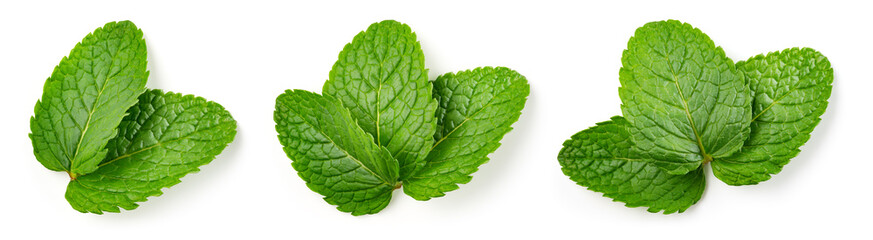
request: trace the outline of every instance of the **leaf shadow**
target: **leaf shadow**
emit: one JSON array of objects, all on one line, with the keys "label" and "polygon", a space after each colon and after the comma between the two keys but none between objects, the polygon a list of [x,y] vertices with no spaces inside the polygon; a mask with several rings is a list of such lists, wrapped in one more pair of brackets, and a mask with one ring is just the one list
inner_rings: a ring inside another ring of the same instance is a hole
[{"label": "leaf shadow", "polygon": [[156,57],[155,56],[160,54],[155,54],[156,52],[159,53],[159,52],[154,50],[148,43],[148,35],[143,35],[146,42],[146,51],[148,55],[147,58],[147,70],[149,73],[146,85],[147,89],[158,89],[165,90],[161,88],[161,77],[159,69],[157,64],[154,64]]}]

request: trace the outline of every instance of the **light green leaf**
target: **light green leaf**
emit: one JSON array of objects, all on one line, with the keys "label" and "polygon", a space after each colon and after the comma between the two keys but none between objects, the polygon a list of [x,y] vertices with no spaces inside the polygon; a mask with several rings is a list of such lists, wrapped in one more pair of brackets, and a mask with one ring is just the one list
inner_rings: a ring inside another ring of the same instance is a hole
[{"label": "light green leaf", "polygon": [[622,112],[633,127],[630,131],[636,144],[643,152],[666,159],[655,164],[672,174],[682,174],[699,168],[702,163],[717,158],[727,157],[740,149],[748,135],[748,123],[751,118],[750,91],[742,75],[720,47],[716,47],[711,39],[698,29],[674,20],[649,23],[638,29],[628,43],[628,49],[623,52],[619,94],[622,101]]},{"label": "light green leaf", "polygon": [[800,152],[799,148],[810,138],[810,134],[818,123],[828,104],[833,82],[833,70],[827,58],[817,51],[807,48],[792,48],[777,52],[755,56],[744,62],[737,63],[738,68],[745,73],[750,82],[750,86],[754,94],[753,109],[753,116],[750,127],[751,133],[741,150],[730,157],[715,158],[712,164],[714,175],[729,185],[743,185],[754,184],[770,179],[770,175],[779,173],[784,165]]},{"label": "light green leaf", "polygon": [[63,58],[46,82],[41,100],[37,102],[34,115],[30,120],[31,132],[30,136],[37,160],[47,168],[54,171],[67,171],[73,178],[96,171],[98,165],[106,156],[105,145],[116,135],[116,127],[124,116],[126,110],[135,104],[139,95],[144,92],[148,74],[146,70],[146,48],[142,32],[132,23],[128,21],[108,23],[87,36],[73,48],[68,57]]},{"label": "light green leaf", "polygon": [[634,146],[631,136],[627,129],[631,127],[624,118],[617,116],[608,121],[599,123],[595,126],[577,133],[564,143],[558,157],[563,173],[579,184],[593,191],[604,193],[604,196],[625,203],[629,207],[648,207],[648,212],[657,212],[662,211],[666,214],[684,211],[700,199],[705,187],[705,176],[702,166],[683,175],[676,175],[670,174],[656,166],[657,160],[643,157]]},{"label": "light green leaf", "polygon": [[222,106],[199,97],[174,93],[163,93],[159,90],[152,90],[139,95],[139,102],[127,111],[127,115],[118,127],[119,133],[107,146],[108,153],[96,171],[76,178],[68,184],[66,198],[73,208],[79,211],[101,214],[105,212],[119,212],[120,208],[131,210],[137,207],[137,202],[146,201],[148,197],[162,195],[162,189],[178,184],[181,178],[187,174],[199,171],[199,167],[212,161],[233,139],[236,133],[236,122]]},{"label": "light green leaf", "polygon": [[499,148],[502,137],[512,129],[511,125],[519,118],[529,92],[529,85],[524,77],[511,69],[500,67],[494,68],[486,67],[442,75],[434,83],[434,98],[439,99],[439,107],[436,114],[439,119],[433,148],[427,157],[426,165],[412,177],[403,182],[404,193],[418,200],[427,200],[434,197],[444,196],[445,192],[457,189],[459,185],[471,181],[471,174],[477,171],[479,166],[488,161],[487,155]]},{"label": "light green leaf", "polygon": [[399,165],[386,148],[376,145],[372,136],[361,129],[339,100],[328,95],[323,96],[303,90],[288,91],[277,98],[274,118],[280,141],[288,157],[293,160],[292,165],[310,189],[324,196],[325,201],[336,206],[338,210],[356,215],[371,214],[381,211],[390,201],[392,191],[399,187],[398,175]]},{"label": "light green leaf", "polygon": [[407,25],[390,20],[372,24],[365,32],[359,33],[352,42],[346,45],[330,73],[330,77],[324,85],[323,93],[341,100],[345,107],[349,109],[352,116],[364,130],[374,136],[378,145],[386,147],[400,164],[400,180],[404,180],[413,174],[424,165],[424,159],[433,143],[433,137],[436,121],[434,115],[437,103],[432,97],[432,87],[427,77],[422,50],[416,36]]}]

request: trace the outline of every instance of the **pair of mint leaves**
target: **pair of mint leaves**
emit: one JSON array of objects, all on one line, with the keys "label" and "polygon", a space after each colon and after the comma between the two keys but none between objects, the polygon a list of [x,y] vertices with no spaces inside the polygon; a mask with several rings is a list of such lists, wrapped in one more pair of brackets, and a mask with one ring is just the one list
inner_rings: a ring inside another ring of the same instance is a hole
[{"label": "pair of mint leaves", "polygon": [[30,122],[31,132],[30,136],[37,161],[50,170],[67,172],[71,178],[65,196],[73,208],[79,211],[100,214],[104,212],[119,212],[120,208],[132,210],[149,197],[162,195],[161,189],[176,185],[185,174],[199,171],[198,167],[207,164],[233,140],[236,133],[236,122],[221,105],[196,96],[145,89],[148,76],[146,47],[142,31],[129,21],[109,22],[87,36],[73,48],[68,57],[63,58],[46,81],[41,99],[36,104],[35,113]]},{"label": "pair of mint leaves", "polygon": [[799,147],[805,143],[827,107],[832,88],[833,71],[827,58],[817,51],[807,48],[792,48],[757,56],[735,63],[705,34],[686,23],[670,20],[649,23],[637,29],[622,57],[619,94],[623,116],[617,116],[574,135],[564,143],[558,157],[564,173],[577,183],[631,207],[648,207],[648,212],[681,213],[699,200],[705,188],[704,164],[710,163],[715,177],[730,185],[751,185],[767,180],[799,153]]},{"label": "pair of mint leaves", "polygon": [[511,130],[511,126],[519,117],[529,94],[529,86],[526,79],[515,71],[502,67],[487,67],[441,75],[434,81],[429,81],[421,47],[409,26],[392,20],[371,24],[366,31],[360,33],[342,50],[325,83],[321,95],[303,90],[289,90],[277,97],[274,118],[279,139],[294,168],[310,189],[324,196],[324,200],[339,210],[353,215],[374,214],[386,207],[394,190],[402,186],[404,193],[420,201],[443,196],[447,192],[457,189],[459,184],[467,183],[478,167],[488,161],[487,155],[496,150],[502,137]]}]

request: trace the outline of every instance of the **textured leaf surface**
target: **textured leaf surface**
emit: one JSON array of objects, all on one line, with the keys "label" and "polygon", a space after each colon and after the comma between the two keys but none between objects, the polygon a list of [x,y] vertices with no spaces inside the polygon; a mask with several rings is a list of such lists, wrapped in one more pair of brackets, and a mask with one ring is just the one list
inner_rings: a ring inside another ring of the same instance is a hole
[{"label": "textured leaf surface", "polygon": [[363,131],[355,122],[348,110],[344,108],[339,100],[327,95],[323,96],[303,90],[288,91],[277,98],[276,109],[274,117],[279,138],[288,157],[293,160],[292,165],[310,189],[324,196],[325,201],[336,206],[338,210],[356,215],[377,213],[389,203],[392,191],[399,186],[398,177],[399,165],[386,148],[376,145],[371,135]]},{"label": "textured leaf surface", "polygon": [[712,40],[698,29],[674,20],[649,23],[638,29],[623,54],[620,75],[621,86],[619,90],[623,114],[632,125],[631,132],[637,146],[644,152],[664,157],[665,161],[657,162],[658,166],[674,174],[682,174],[699,168],[704,160],[729,156],[740,149],[749,132],[748,123],[751,118],[750,91],[741,74],[730,59],[726,57],[722,49],[715,46]]},{"label": "textured leaf surface", "polygon": [[436,114],[438,118],[437,132],[434,136],[435,143],[427,158],[425,166],[412,177],[404,181],[404,192],[415,199],[422,200],[443,196],[445,192],[457,189],[459,185],[471,181],[471,174],[477,171],[479,166],[488,161],[487,155],[499,148],[502,137],[512,129],[511,125],[518,120],[529,92],[529,86],[525,77],[510,69],[501,67],[495,68],[488,67],[442,75],[434,83],[434,98],[439,99],[439,107]]},{"label": "textured leaf surface", "polygon": [[827,106],[831,93],[833,78],[833,70],[827,58],[815,50],[807,48],[792,48],[781,51],[753,57],[746,61],[737,63],[738,68],[745,73],[750,82],[750,86],[754,94],[753,107],[753,118],[750,125],[751,133],[742,150],[729,157],[716,159],[712,162],[713,172],[719,179],[730,185],[740,185],[755,184],[769,179],[771,174],[775,174],[781,171],[782,167],[800,152],[799,148],[810,138],[810,134],[819,121]]},{"label": "textured leaf surface", "polygon": [[323,93],[341,100],[350,111],[352,116],[364,130],[374,136],[378,145],[386,147],[400,164],[400,180],[404,180],[424,165],[424,159],[433,144],[433,137],[436,121],[434,114],[437,103],[432,97],[432,87],[427,77],[422,50],[416,36],[407,25],[394,21],[388,20],[373,24],[364,32],[357,35],[352,42],[346,45],[330,73],[330,79],[324,84]]},{"label": "textured leaf surface", "polygon": [[128,21],[108,23],[87,36],[73,48],[68,57],[63,58],[46,82],[41,100],[37,102],[34,115],[31,119],[31,138],[36,159],[50,170],[71,172],[71,176],[87,174],[96,170],[98,165],[106,155],[105,144],[116,135],[116,128],[124,116],[126,110],[135,104],[139,95],[144,92],[148,74],[146,70],[146,48],[142,33],[134,24]]},{"label": "textured leaf surface", "polygon": [[120,124],[118,136],[111,140],[107,146],[108,154],[95,172],[79,177],[68,184],[66,198],[75,210],[100,214],[104,212],[119,212],[120,208],[130,210],[138,207],[137,202],[147,201],[147,197],[161,195],[163,188],[170,187],[180,182],[180,178],[190,173],[199,171],[199,167],[212,161],[233,139],[236,133],[236,122],[226,110],[218,104],[195,96],[172,93],[163,93],[159,90],[152,90],[142,94],[137,104],[128,110],[128,114]]},{"label": "textured leaf surface", "polygon": [[677,212],[682,212],[699,200],[705,188],[705,178],[703,166],[682,175],[669,174],[652,163],[656,160],[643,157],[634,146],[630,134],[627,130],[630,126],[624,118],[617,116],[608,121],[599,123],[594,127],[581,131],[565,142],[563,148],[560,152],[558,158],[564,173],[580,185],[586,187],[590,190],[603,193],[605,196],[624,203],[629,207],[648,207],[648,212],[657,212],[662,211],[666,214]]}]

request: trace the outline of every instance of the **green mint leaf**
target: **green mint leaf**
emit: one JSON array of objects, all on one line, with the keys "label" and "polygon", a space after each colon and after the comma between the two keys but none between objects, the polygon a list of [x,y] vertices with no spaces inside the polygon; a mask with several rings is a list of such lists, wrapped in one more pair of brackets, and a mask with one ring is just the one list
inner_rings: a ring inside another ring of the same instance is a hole
[{"label": "green mint leaf", "polygon": [[488,161],[487,155],[496,150],[500,145],[499,140],[511,130],[511,126],[519,117],[529,94],[529,85],[524,77],[511,69],[500,67],[487,67],[443,75],[435,79],[433,96],[440,101],[436,114],[438,118],[437,130],[434,136],[435,142],[433,148],[427,156],[426,165],[413,176],[406,180],[403,187],[405,193],[418,200],[426,200],[436,197],[444,196],[446,192],[457,189],[459,185],[471,181],[471,174],[477,171],[479,166]]},{"label": "green mint leaf", "polygon": [[799,148],[810,138],[810,134],[818,123],[828,104],[833,82],[833,70],[827,58],[817,51],[807,48],[792,48],[777,52],[755,56],[744,62],[737,63],[738,68],[743,71],[750,82],[750,87],[754,94],[750,136],[740,151],[729,157],[714,159],[712,163],[714,175],[729,185],[742,185],[755,184],[769,179],[771,174],[779,173],[784,165],[800,152]]},{"label": "green mint leaf", "polygon": [[578,133],[565,143],[558,158],[566,175],[579,184],[630,206],[646,206],[650,212],[680,213],[698,201],[705,185],[703,164],[711,162],[714,175],[729,185],[748,185],[767,180],[800,152],[799,147],[805,143],[826,109],[832,88],[833,72],[829,61],[820,53],[810,48],[793,48],[758,56],[733,64],[713,42],[699,30],[675,20],[648,23],[636,31],[623,54],[620,78],[622,86],[619,90],[624,117],[617,116],[608,121]]},{"label": "green mint leaf", "polygon": [[595,126],[577,133],[564,143],[558,157],[563,172],[572,180],[592,191],[601,192],[605,196],[624,203],[629,207],[648,207],[649,213],[662,211],[666,214],[684,211],[699,200],[705,188],[705,178],[703,166],[682,175],[673,175],[657,167],[655,163],[661,160],[647,158],[638,152],[628,130],[631,126],[623,117],[615,116],[609,121],[599,123]]},{"label": "green mint leaf", "polygon": [[118,126],[119,134],[107,144],[108,153],[96,171],[79,177],[69,183],[66,194],[66,198],[73,208],[79,211],[101,214],[105,212],[119,212],[119,208],[131,210],[137,207],[137,202],[147,201],[147,197],[162,195],[161,189],[170,187],[180,182],[180,178],[190,173],[199,171],[199,167],[210,162],[233,140],[236,133],[236,122],[222,106],[199,97],[174,93],[164,93],[159,90],[150,90],[139,96],[139,102],[128,110],[128,114]]},{"label": "green mint leaf", "polygon": [[323,96],[303,90],[289,90],[277,97],[274,118],[280,141],[288,157],[293,160],[292,165],[310,189],[324,196],[325,201],[336,206],[338,210],[356,215],[377,213],[389,204],[392,191],[399,186],[398,176],[399,166],[386,147],[376,145],[372,136],[359,127],[349,110],[343,107],[340,101],[329,95]]},{"label": "green mint leaf", "polygon": [[107,153],[105,147],[108,141],[116,136],[116,128],[124,116],[127,109],[136,104],[138,96],[144,92],[148,74],[146,70],[146,47],[141,30],[129,21],[107,23],[87,36],[73,48],[68,57],[63,58],[50,77],[46,81],[42,98],[36,103],[35,114],[30,120],[31,132],[30,136],[37,160],[50,170],[68,172],[72,178],[94,172]]},{"label": "green mint leaf", "polygon": [[487,155],[497,149],[500,140],[518,118],[529,93],[529,87],[524,77],[510,69],[486,67],[441,76],[433,83],[428,80],[421,48],[409,26],[392,20],[386,20],[372,25],[344,47],[320,95],[302,90],[289,90],[278,97],[274,118],[281,143],[294,168],[310,189],[324,196],[327,202],[337,206],[339,210],[357,215],[377,213],[387,206],[394,190],[403,186],[405,192],[417,200],[427,200],[458,188],[458,184],[468,183],[479,165],[488,161]]},{"label": "green mint leaf", "polygon": [[407,25],[390,20],[372,24],[365,32],[359,33],[341,52],[323,88],[323,93],[341,100],[345,107],[349,109],[352,116],[364,130],[374,136],[376,144],[386,147],[400,164],[400,180],[404,180],[413,174],[424,165],[424,160],[433,142],[436,121],[434,114],[437,103],[432,97],[431,84],[428,80],[424,62],[424,56],[415,35]]},{"label": "green mint leaf", "polygon": [[663,157],[664,161],[655,162],[658,166],[672,174],[683,174],[699,168],[704,162],[729,156],[740,149],[749,132],[748,125],[751,115],[751,93],[742,75],[720,47],[716,47],[711,39],[698,29],[674,20],[649,23],[638,29],[628,43],[628,48],[623,52],[619,94],[622,101],[622,112],[633,127],[630,131],[637,146],[645,153]]}]

